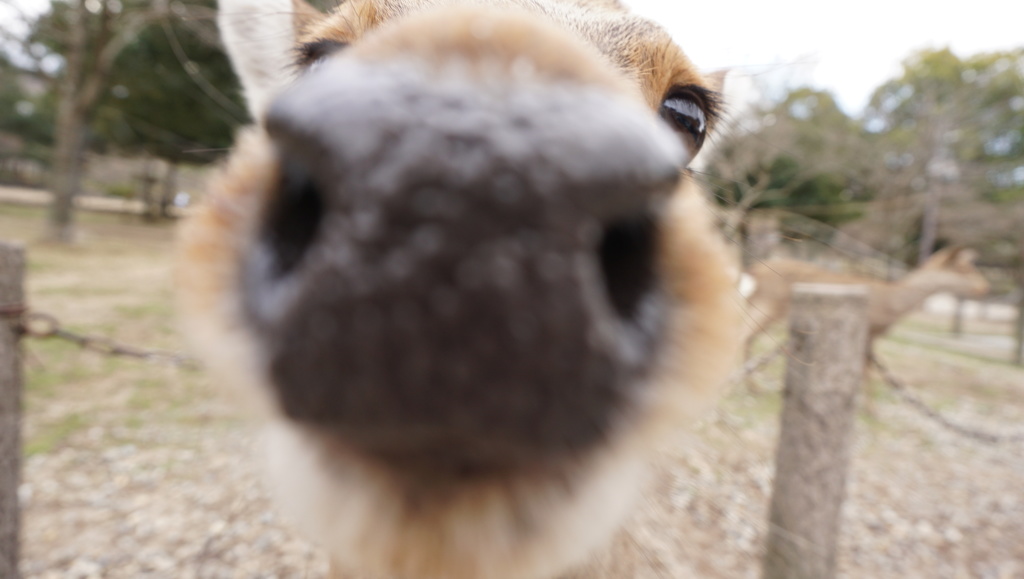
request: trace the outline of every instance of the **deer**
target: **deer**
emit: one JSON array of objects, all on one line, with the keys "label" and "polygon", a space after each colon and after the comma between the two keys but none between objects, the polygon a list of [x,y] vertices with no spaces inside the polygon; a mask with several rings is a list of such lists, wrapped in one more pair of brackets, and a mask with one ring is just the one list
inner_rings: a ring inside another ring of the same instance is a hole
[{"label": "deer", "polygon": [[922,264],[896,282],[884,281],[827,270],[809,263],[792,259],[774,258],[755,264],[747,273],[755,287],[747,299],[744,342],[747,358],[756,338],[788,316],[793,285],[799,283],[855,284],[868,286],[868,338],[867,357],[873,356],[874,341],[886,334],[895,323],[917,308],[929,297],[937,293],[950,292],[962,297],[979,297],[989,293],[990,284],[975,265],[979,253],[972,249],[954,246],[936,251]]},{"label": "deer", "polygon": [[185,327],[212,373],[256,413],[265,429],[267,480],[276,504],[301,533],[325,549],[333,577],[384,577],[398,579],[520,579],[641,577],[647,558],[625,524],[675,432],[698,422],[720,394],[740,347],[740,312],[724,238],[715,229],[708,204],[686,169],[721,117],[721,75],[698,71],[664,29],[612,0],[347,0],[323,14],[300,0],[220,0],[218,22],[254,122],[244,130],[180,235],[177,263],[178,297]]}]

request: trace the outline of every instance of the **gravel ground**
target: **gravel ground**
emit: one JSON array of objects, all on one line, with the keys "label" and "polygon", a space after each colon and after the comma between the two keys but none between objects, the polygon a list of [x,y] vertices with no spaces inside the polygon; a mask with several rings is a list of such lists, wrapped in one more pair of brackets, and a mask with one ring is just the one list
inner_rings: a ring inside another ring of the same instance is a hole
[{"label": "gravel ground", "polygon": [[[156,424],[140,428],[96,427],[78,432],[55,451],[30,457],[26,465],[24,570],[27,578],[161,577],[214,578],[323,577],[326,563],[316,550],[294,536],[274,514],[259,482],[255,437],[223,401],[197,400],[194,412],[211,418],[203,424]],[[894,400],[883,399],[875,419],[861,419],[844,518],[840,563],[841,577],[1024,578],[1024,444],[984,445],[968,441],[933,424]],[[650,497],[639,507],[636,522],[649,530],[637,536],[657,577],[757,578],[771,482],[777,394],[750,397],[739,391],[728,398],[713,418],[695,433],[684,434],[655,477]],[[943,410],[964,421],[992,425],[994,412],[1000,421],[1024,421],[1018,388],[1018,402],[994,406],[965,399]]]},{"label": "gravel ground", "polygon": [[186,429],[154,428],[130,433],[137,443],[112,446],[96,445],[106,434],[95,430],[84,433],[75,443],[50,454],[34,456],[27,462],[22,494],[26,506],[23,568],[26,578],[222,578],[323,577],[327,564],[316,550],[294,536],[276,517],[259,482],[253,438],[245,428],[208,428]]},{"label": "gravel ground", "polygon": [[[26,360],[26,392],[23,566],[25,578],[323,578],[326,566],[321,553],[295,536],[269,505],[258,474],[255,436],[235,404],[221,396],[202,374],[128,361],[114,361],[61,344],[32,342]],[[1024,578],[1024,443],[985,445],[966,440],[939,427],[876,387],[875,416],[860,415],[838,563],[842,577],[862,579],[970,578],[993,579]],[[637,506],[632,540],[651,567],[629,578],[758,578],[778,421],[780,360],[765,370],[765,392],[754,397],[738,387],[703,426],[681,437],[658,469],[649,498]],[[73,329],[111,336],[128,343],[175,350],[183,346],[173,324],[170,230],[136,225],[121,218],[83,214],[84,244],[70,250],[30,243],[30,291],[32,305],[73,323]],[[882,345],[883,358],[931,404],[957,419],[989,428],[1024,429],[1024,370],[1001,363],[948,353],[948,345],[923,347],[900,333]],[[7,238],[32,240],[41,232],[41,212],[0,207],[0,229]]]}]

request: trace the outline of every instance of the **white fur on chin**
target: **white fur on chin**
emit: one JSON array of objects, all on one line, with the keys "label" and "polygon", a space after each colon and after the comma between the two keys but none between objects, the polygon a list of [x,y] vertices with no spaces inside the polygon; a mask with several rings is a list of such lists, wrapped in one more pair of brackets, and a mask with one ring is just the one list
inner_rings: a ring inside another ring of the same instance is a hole
[{"label": "white fur on chin", "polygon": [[[358,460],[328,465],[322,450],[300,428],[279,419],[265,431],[270,485],[278,503],[304,534],[325,547],[337,563],[366,572],[438,579],[520,579],[555,576],[584,561],[593,549],[606,543],[633,505],[645,471],[643,454],[627,448],[605,449],[581,465],[570,492],[563,481],[512,480],[481,493],[461,492],[451,497],[437,516],[421,522],[402,507],[402,499],[383,476]],[[522,523],[522,512],[528,513],[528,530]],[[440,545],[446,553],[440,556],[434,551]]]}]

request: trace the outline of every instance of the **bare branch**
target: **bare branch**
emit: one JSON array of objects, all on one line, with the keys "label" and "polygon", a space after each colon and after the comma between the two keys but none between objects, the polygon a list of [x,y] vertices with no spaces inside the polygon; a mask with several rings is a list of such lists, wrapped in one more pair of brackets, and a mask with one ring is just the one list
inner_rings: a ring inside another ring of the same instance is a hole
[{"label": "bare branch", "polygon": [[131,44],[146,27],[158,21],[167,15],[167,2],[152,2],[152,7],[148,10],[134,12],[128,16],[121,19],[123,23],[120,27],[101,47],[96,56],[93,69],[88,71],[78,98],[79,106],[85,109],[91,107],[99,97],[108,80],[117,57],[127,46]]}]

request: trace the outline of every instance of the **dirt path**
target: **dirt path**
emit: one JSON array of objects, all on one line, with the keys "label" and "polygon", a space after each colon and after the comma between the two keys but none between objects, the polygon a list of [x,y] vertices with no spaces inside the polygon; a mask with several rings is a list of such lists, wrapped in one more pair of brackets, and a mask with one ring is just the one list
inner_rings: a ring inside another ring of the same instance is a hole
[{"label": "dirt path", "polygon": [[[76,198],[75,203],[77,209],[86,211],[138,215],[144,211],[144,205],[141,200],[93,195],[81,195]],[[42,208],[51,206],[53,195],[48,190],[0,185],[0,203]],[[177,214],[183,210],[177,208],[171,208]]]}]

